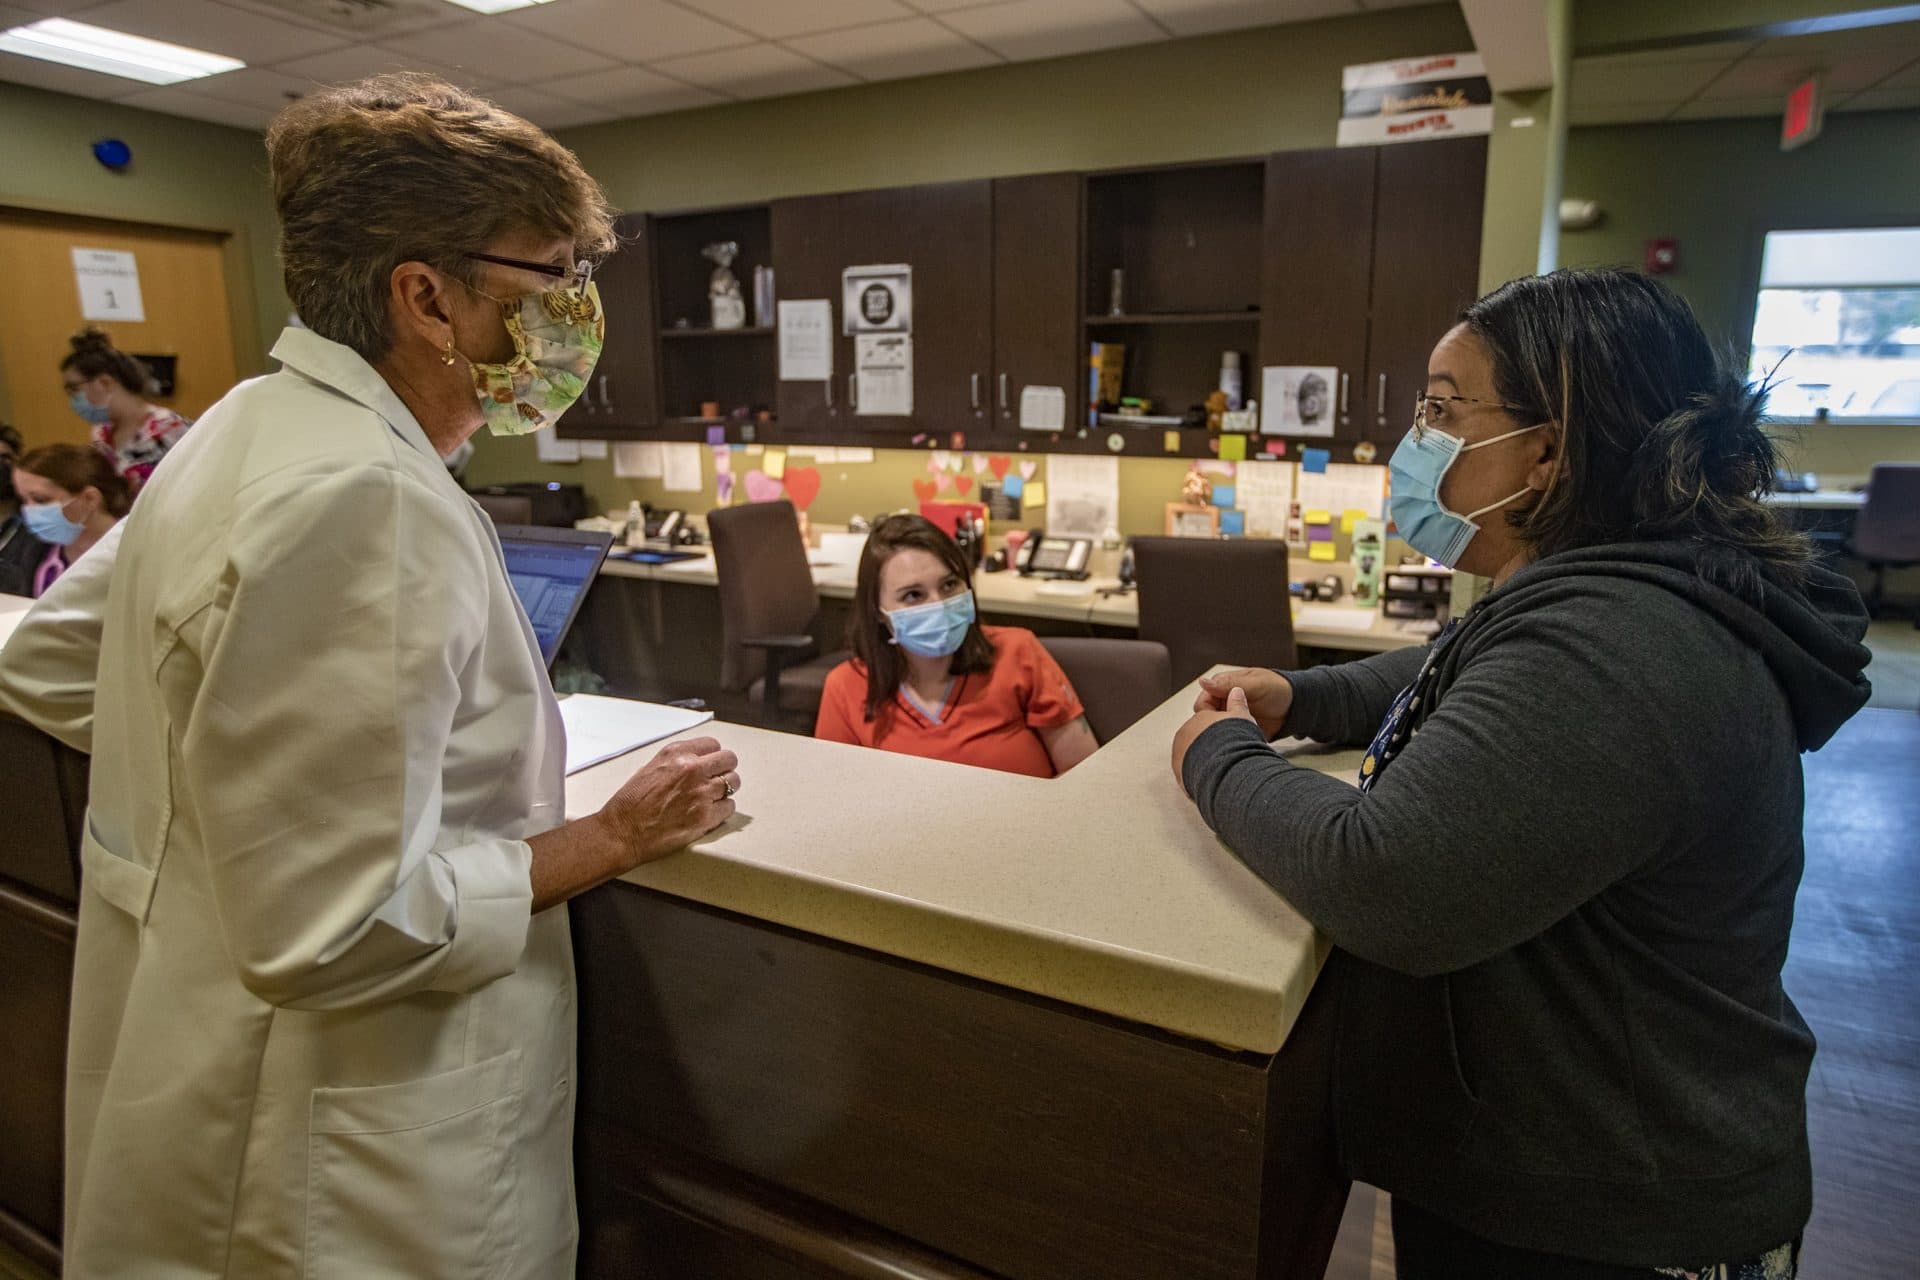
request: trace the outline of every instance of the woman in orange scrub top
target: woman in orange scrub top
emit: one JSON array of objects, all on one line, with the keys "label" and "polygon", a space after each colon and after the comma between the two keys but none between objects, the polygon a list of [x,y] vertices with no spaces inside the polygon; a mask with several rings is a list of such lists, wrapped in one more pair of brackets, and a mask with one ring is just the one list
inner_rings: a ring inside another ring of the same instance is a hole
[{"label": "woman in orange scrub top", "polygon": [[881,521],[871,532],[862,556],[849,623],[849,645],[855,656],[828,675],[815,731],[819,738],[1041,777],[1063,773],[1092,753],[1097,745],[1079,700],[1065,674],[1032,632],[1019,628],[982,626],[977,620],[967,563],[952,539],[920,515],[897,515]]}]

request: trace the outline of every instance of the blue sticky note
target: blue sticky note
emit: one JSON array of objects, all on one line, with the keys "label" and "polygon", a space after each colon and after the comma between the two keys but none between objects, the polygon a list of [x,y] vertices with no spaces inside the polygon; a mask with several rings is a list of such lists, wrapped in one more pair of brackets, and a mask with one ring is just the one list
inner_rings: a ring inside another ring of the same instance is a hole
[{"label": "blue sticky note", "polygon": [[1025,478],[1017,474],[1009,474],[1003,480],[1003,492],[1007,498],[1016,500],[1021,498],[1025,490]]},{"label": "blue sticky note", "polygon": [[1228,510],[1222,512],[1220,518],[1220,530],[1222,534],[1238,536],[1245,534],[1245,513],[1238,510]]},{"label": "blue sticky note", "polygon": [[1330,451],[1316,448],[1303,448],[1300,453],[1302,471],[1309,473],[1326,473],[1330,459]]},{"label": "blue sticky note", "polygon": [[1211,506],[1229,508],[1236,506],[1236,487],[1232,485],[1214,484],[1211,489]]},{"label": "blue sticky note", "polygon": [[715,425],[707,427],[706,440],[711,445],[723,445],[726,443],[725,426]]}]

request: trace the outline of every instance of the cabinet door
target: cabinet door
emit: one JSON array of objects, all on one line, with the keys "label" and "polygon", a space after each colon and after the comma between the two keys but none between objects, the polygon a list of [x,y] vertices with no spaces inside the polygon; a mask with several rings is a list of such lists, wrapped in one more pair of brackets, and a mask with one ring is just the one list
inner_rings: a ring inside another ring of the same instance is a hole
[{"label": "cabinet door", "polygon": [[983,180],[911,187],[913,241],[908,258],[914,272],[914,420],[920,427],[938,434],[944,448],[952,433],[982,434],[990,428],[993,303],[993,183]]},{"label": "cabinet door", "polygon": [[[1275,153],[1267,160],[1261,284],[1260,365],[1333,366],[1340,375],[1334,389],[1335,439],[1358,440],[1372,431],[1365,387],[1372,266],[1369,239],[1374,220],[1376,148],[1348,148]],[[1244,391],[1249,398],[1262,399],[1258,369],[1248,372]]]},{"label": "cabinet door", "polygon": [[1064,387],[1068,428],[1085,421],[1086,355],[1081,343],[1082,177],[1071,172],[998,179],[993,182],[992,280],[993,364],[991,411],[995,431],[1008,437],[1017,434],[1020,390],[1028,385]]},{"label": "cabinet door", "polygon": [[[837,424],[843,438],[881,444],[891,436],[908,436],[914,419],[908,417],[861,415],[858,410],[855,337],[845,333],[845,309],[842,303],[842,269],[853,266],[910,263],[919,237],[914,226],[916,208],[913,188],[903,187],[846,192],[837,198],[842,248],[833,273],[832,294],[838,331],[835,365],[839,378],[835,392],[847,405]],[[916,278],[911,316],[914,330],[916,374],[920,360],[921,331],[928,311],[944,303],[925,294]],[[916,378],[916,412],[921,408]]]},{"label": "cabinet door", "polygon": [[1412,143],[1378,148],[1368,375],[1364,412],[1365,434],[1385,448],[1398,440],[1410,424],[1416,397],[1425,390],[1427,362],[1433,346],[1476,296],[1487,149],[1484,137],[1425,143]]},{"label": "cabinet door", "polygon": [[590,438],[634,438],[656,434],[660,425],[655,298],[653,284],[651,228],[646,214],[629,214],[615,220],[622,244],[595,275],[606,318],[606,342],[585,394],[563,417],[555,429],[563,436]]},{"label": "cabinet door", "polygon": [[[777,297],[788,301],[826,299],[832,302],[836,334],[840,324],[840,283],[842,234],[839,195],[787,198],[774,202],[771,213],[772,251]],[[834,378],[825,381],[779,381],[777,391],[778,433],[781,438],[800,442],[831,441],[846,419],[844,399],[836,395],[836,384],[844,387],[851,360],[836,335]]]}]

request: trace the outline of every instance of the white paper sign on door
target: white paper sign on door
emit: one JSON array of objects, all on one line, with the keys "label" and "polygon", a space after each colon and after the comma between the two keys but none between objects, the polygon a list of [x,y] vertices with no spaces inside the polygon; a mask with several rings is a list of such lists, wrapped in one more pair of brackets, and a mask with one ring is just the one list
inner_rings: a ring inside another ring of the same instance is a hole
[{"label": "white paper sign on door", "polygon": [[83,319],[91,320],[144,322],[145,316],[135,256],[132,252],[102,250],[74,247],[72,253]]},{"label": "white paper sign on door", "polygon": [[905,334],[863,334],[856,337],[856,361],[857,393],[855,412],[857,416],[909,416],[913,411],[912,337]]}]

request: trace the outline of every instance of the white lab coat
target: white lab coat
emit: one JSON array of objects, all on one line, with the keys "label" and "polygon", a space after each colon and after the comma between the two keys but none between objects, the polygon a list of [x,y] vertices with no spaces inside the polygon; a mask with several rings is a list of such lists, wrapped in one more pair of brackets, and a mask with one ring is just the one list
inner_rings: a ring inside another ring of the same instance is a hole
[{"label": "white lab coat", "polygon": [[565,910],[531,916],[530,837],[563,821],[564,731],[534,637],[512,592],[489,521],[452,480],[409,411],[364,359],[308,331],[287,330],[273,350],[284,371],[239,385],[203,417],[148,484],[130,518],[54,586],[0,654],[0,701],[93,757],[68,1064],[66,1258],[70,1278],[570,1277],[576,1236],[571,1166],[574,982]]}]

